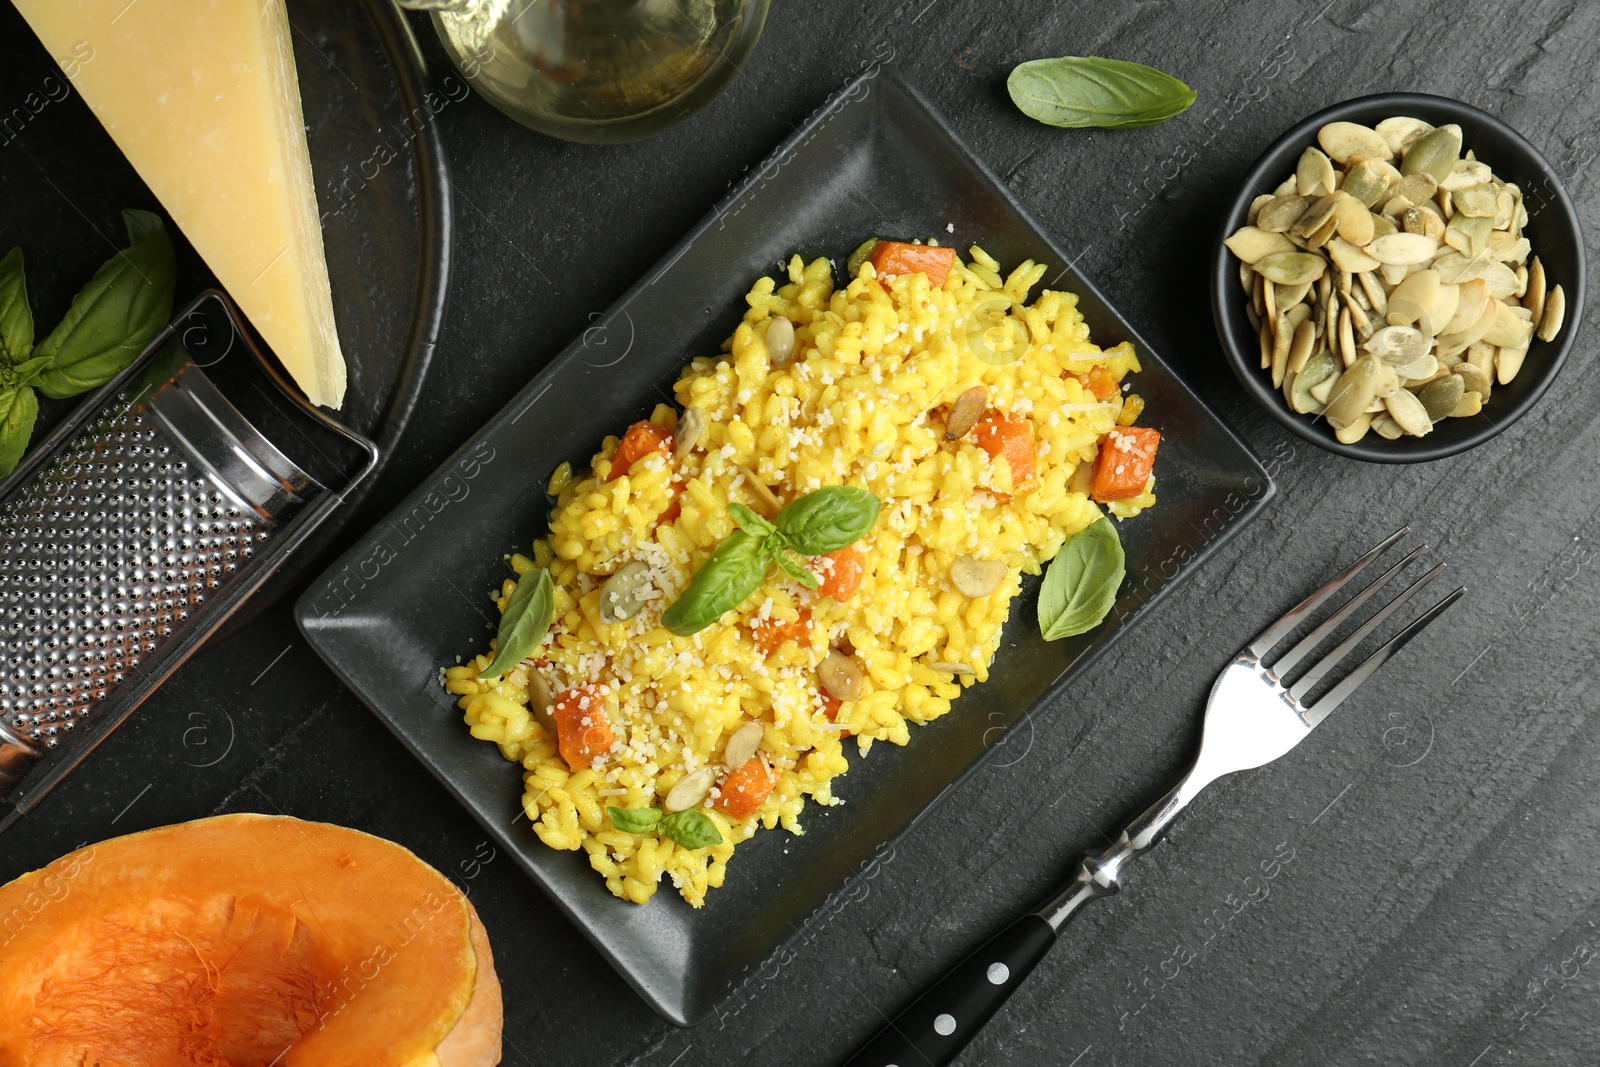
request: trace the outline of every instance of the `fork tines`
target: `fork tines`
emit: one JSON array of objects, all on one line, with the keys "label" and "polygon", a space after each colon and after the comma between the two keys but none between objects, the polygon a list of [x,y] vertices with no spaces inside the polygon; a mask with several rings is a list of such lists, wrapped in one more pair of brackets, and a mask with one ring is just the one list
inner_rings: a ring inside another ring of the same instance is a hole
[{"label": "fork tines", "polygon": [[[1260,634],[1247,649],[1281,681],[1334,632],[1427,549],[1420,545],[1384,572],[1286,652],[1269,664],[1266,655],[1295,631],[1357,575],[1410,530],[1405,525],[1348,566]],[[1308,726],[1314,727],[1416,635],[1466,592],[1461,586],[1437,602],[1372,653],[1302,714]],[[1296,706],[1304,706],[1305,697],[1360,644],[1439,574],[1445,564],[1439,563],[1420,576],[1318,660],[1287,689]]]}]

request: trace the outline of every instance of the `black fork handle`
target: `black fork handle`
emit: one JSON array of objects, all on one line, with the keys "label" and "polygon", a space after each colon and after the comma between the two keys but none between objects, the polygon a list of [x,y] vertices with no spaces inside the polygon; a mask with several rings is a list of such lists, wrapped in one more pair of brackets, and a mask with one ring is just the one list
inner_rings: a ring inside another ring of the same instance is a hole
[{"label": "black fork handle", "polygon": [[1029,914],[1012,923],[953,969],[891,1021],[849,1060],[846,1067],[943,1067],[951,1062],[1014,992],[1058,938],[1055,930],[1041,915]]}]

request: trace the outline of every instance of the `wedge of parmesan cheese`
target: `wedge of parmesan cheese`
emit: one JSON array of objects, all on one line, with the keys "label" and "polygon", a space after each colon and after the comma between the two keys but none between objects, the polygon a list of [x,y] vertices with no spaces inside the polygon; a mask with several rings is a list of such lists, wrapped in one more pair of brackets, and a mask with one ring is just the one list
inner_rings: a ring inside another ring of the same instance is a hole
[{"label": "wedge of parmesan cheese", "polygon": [[312,403],[338,409],[345,395],[346,371],[336,329],[287,16],[283,0],[14,0],[15,4],[153,192]]}]

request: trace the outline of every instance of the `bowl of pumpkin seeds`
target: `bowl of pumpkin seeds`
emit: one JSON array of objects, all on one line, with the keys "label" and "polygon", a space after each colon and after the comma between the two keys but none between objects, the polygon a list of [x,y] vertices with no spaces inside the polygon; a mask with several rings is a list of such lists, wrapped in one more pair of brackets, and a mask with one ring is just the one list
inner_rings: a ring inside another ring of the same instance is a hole
[{"label": "bowl of pumpkin seeds", "polygon": [[1463,103],[1431,95],[1391,93],[1350,100],[1312,116],[1283,135],[1258,159],[1224,221],[1212,274],[1213,313],[1223,350],[1242,385],[1279,421],[1306,440],[1354,459],[1412,463],[1457,454],[1498,434],[1533,406],[1555,378],[1570,349],[1582,311],[1585,267],[1581,231],[1558,174],[1526,139],[1497,118]]}]

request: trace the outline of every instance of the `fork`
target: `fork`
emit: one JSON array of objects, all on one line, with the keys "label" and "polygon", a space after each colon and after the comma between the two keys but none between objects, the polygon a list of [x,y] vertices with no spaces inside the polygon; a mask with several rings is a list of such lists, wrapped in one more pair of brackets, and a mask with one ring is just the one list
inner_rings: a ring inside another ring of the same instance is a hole
[{"label": "fork", "polygon": [[1109,848],[1084,854],[1075,877],[1041,908],[1020,918],[963,961],[891,1021],[851,1058],[845,1067],[936,1067],[949,1064],[1012,994],[1055,941],[1062,927],[1089,901],[1120,892],[1124,865],[1157,845],[1178,816],[1207,785],[1225,775],[1262,766],[1289,752],[1392,656],[1466,592],[1459,587],[1412,621],[1308,706],[1305,698],[1365,639],[1437,576],[1445,564],[1434,565],[1290,683],[1287,676],[1427,548],[1422,546],[1410,552],[1269,665],[1267,657],[1356,576],[1410,530],[1406,525],[1356,560],[1255,638],[1218,676],[1207,702],[1200,751],[1191,769],[1167,794],[1127,826]]}]

